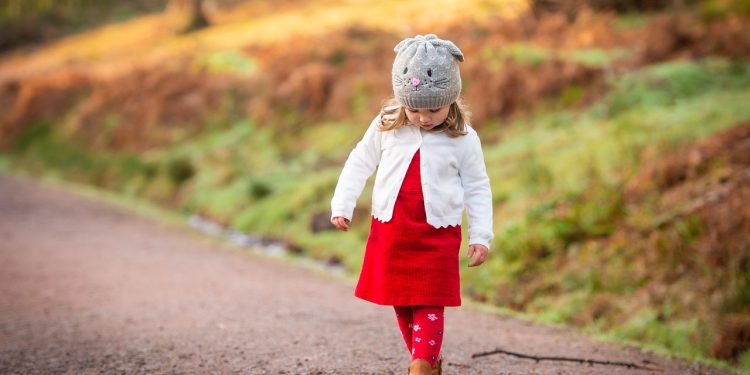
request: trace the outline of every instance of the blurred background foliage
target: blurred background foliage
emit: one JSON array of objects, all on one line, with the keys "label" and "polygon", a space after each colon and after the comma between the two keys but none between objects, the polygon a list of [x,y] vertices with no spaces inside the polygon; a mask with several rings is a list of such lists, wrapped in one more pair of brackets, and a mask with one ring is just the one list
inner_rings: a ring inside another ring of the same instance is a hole
[{"label": "blurred background foliage", "polygon": [[0,37],[0,51],[4,51],[34,43],[38,43],[112,22],[123,21],[150,12],[162,11],[167,0],[138,0],[134,1],[100,0],[28,0],[20,1],[6,0],[0,3],[0,27],[3,31]]},{"label": "blurred background foliage", "polygon": [[354,275],[359,269],[368,227],[370,187],[362,194],[350,232],[333,232],[328,222],[330,198],[343,162],[390,91],[391,48],[403,37],[430,32],[455,41],[468,57],[462,68],[465,98],[474,113],[472,123],[481,135],[494,195],[496,237],[488,264],[462,273],[465,296],[546,322],[570,324],[591,332],[688,357],[716,360],[742,371],[750,371],[750,183],[750,0],[447,1],[241,0],[200,2],[208,26],[188,33],[175,21],[184,5],[164,1],[8,0],[0,3],[0,169],[87,183],[220,223],[223,227],[284,242],[295,253],[341,266]]}]

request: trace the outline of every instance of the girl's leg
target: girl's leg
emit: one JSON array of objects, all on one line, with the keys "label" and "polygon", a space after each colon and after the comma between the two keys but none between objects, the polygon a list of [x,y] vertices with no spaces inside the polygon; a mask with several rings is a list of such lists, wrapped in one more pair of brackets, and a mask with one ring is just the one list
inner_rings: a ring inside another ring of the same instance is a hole
[{"label": "girl's leg", "polygon": [[401,331],[403,339],[410,354],[412,353],[412,338],[413,316],[412,306],[394,306],[394,308],[400,331]]},{"label": "girl's leg", "polygon": [[443,340],[444,320],[444,306],[412,306],[412,312],[413,325],[412,330],[412,342],[411,351],[413,360],[418,359],[423,359],[429,362],[434,367],[440,357],[440,352]]}]

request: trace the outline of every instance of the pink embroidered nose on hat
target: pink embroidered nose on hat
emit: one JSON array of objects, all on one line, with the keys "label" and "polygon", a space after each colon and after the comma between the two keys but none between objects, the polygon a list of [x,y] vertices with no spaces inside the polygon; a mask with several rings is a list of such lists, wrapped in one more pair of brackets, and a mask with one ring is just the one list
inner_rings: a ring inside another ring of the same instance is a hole
[{"label": "pink embroidered nose on hat", "polygon": [[402,40],[394,49],[396,56],[393,66],[392,75],[392,84],[395,97],[404,106],[417,109],[434,108],[442,107],[450,104],[458,99],[462,88],[458,63],[464,61],[464,57],[461,51],[452,41],[439,39],[435,34],[428,34]]}]

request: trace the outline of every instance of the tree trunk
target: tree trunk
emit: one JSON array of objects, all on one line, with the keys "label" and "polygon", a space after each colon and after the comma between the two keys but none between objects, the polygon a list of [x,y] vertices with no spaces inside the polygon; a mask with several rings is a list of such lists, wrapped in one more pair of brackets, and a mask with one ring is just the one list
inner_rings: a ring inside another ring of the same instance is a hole
[{"label": "tree trunk", "polygon": [[178,32],[186,33],[201,29],[208,26],[209,22],[203,10],[203,0],[169,0],[167,11],[174,18],[178,20],[177,26]]}]

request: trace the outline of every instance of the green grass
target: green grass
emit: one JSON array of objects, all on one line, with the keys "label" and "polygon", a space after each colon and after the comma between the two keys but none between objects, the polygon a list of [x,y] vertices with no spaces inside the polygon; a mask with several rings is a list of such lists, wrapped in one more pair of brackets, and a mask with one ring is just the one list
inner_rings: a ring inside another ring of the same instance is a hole
[{"label": "green grass", "polygon": [[557,59],[578,63],[588,67],[597,68],[602,68],[607,67],[620,60],[630,57],[634,53],[625,49],[619,48],[608,49],[594,48],[589,48],[570,50],[560,50],[541,47],[521,42],[507,44],[499,47],[486,47],[480,53],[481,57],[488,62],[490,70],[494,72],[500,71],[506,61],[512,61],[520,64],[534,67],[539,65],[546,61]]},{"label": "green grass", "polygon": [[248,76],[251,75],[257,71],[257,62],[245,54],[238,50],[227,50],[225,51],[211,52],[200,55],[195,62],[196,69],[205,69],[211,73],[217,73],[230,72]]},{"label": "green grass", "polygon": [[8,171],[10,167],[11,162],[9,158],[5,156],[1,155],[0,156],[0,173],[3,172]]}]

